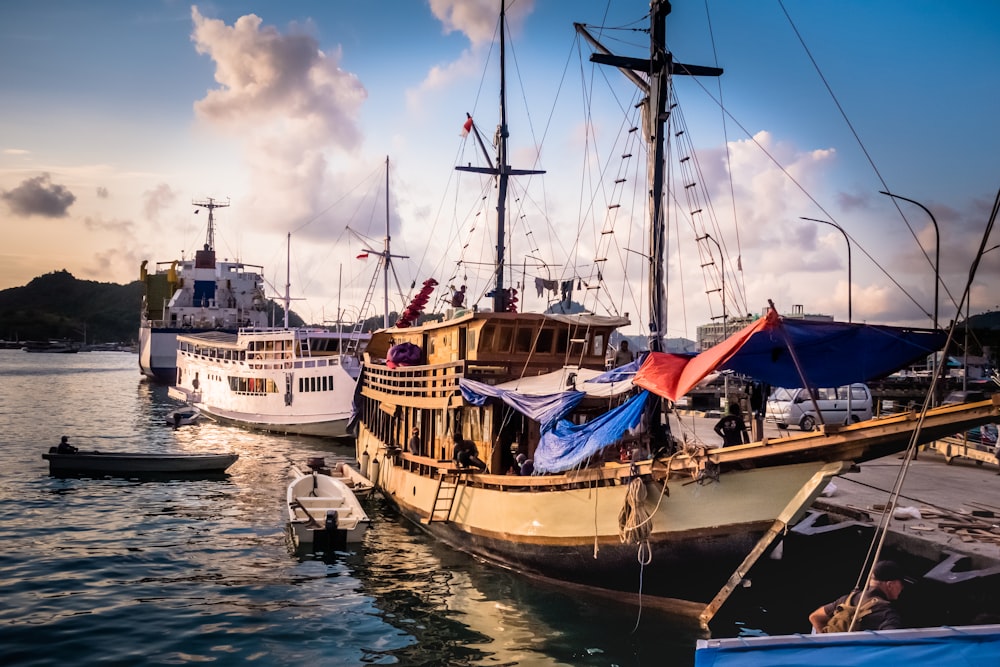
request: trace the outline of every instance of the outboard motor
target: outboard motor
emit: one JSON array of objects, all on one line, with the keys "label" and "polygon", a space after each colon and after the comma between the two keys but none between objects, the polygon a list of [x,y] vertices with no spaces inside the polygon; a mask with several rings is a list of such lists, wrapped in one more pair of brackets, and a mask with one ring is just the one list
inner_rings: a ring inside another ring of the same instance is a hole
[{"label": "outboard motor", "polygon": [[338,514],[336,510],[328,510],[325,519],[324,529],[321,535],[317,532],[314,544],[316,550],[326,552],[346,550],[347,540],[347,531],[338,528]]}]

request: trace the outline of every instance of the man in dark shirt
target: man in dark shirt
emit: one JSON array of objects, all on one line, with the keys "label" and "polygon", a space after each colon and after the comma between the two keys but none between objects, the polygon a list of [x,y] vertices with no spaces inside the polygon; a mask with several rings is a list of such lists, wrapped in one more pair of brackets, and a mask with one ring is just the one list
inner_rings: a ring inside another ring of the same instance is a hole
[{"label": "man in dark shirt", "polygon": [[904,627],[902,619],[895,604],[904,587],[904,573],[898,564],[893,561],[879,561],[873,570],[869,587],[863,595],[857,591],[839,598],[835,601],[820,607],[810,614],[809,619],[815,633],[831,631],[828,625],[838,611],[838,607],[846,603],[861,606],[862,610],[868,609],[867,613],[859,613],[857,622],[851,630],[855,631],[892,629]]},{"label": "man in dark shirt", "polygon": [[456,433],[453,438],[453,459],[458,467],[475,467],[481,472],[485,471],[487,467],[485,462],[478,458],[478,450],[473,442],[462,438],[460,434]]},{"label": "man in dark shirt", "polygon": [[723,446],[731,446],[749,443],[749,435],[738,403],[734,402],[730,404],[728,414],[721,418],[714,427],[714,431],[723,439]]},{"label": "man in dark shirt", "polygon": [[67,454],[76,453],[78,450],[78,448],[68,443],[68,436],[62,436],[60,443],[57,448],[57,453],[62,454]]}]

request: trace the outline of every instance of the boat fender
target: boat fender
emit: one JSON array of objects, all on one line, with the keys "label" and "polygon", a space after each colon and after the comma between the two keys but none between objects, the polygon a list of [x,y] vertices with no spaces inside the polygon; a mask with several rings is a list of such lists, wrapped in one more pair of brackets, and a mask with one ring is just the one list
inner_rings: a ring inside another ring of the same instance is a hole
[{"label": "boat fender", "polygon": [[370,457],[367,451],[362,453],[361,458],[359,462],[362,474],[371,479],[369,468]]},{"label": "boat fender", "polygon": [[370,479],[375,487],[378,487],[379,483],[379,471],[380,465],[378,459],[374,459],[371,463],[371,475]]}]

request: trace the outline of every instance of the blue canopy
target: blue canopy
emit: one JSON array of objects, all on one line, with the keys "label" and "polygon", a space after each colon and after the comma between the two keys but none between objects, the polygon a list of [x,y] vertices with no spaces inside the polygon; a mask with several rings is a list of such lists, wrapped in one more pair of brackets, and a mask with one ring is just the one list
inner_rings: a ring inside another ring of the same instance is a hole
[{"label": "blue canopy", "polygon": [[803,383],[789,350],[789,342],[810,386],[837,386],[879,378],[927,357],[943,347],[947,338],[946,331],[877,325],[801,320],[782,318],[779,327],[759,331],[749,338],[732,357],[720,366],[775,386],[800,387]]},{"label": "blue canopy", "polygon": [[583,424],[575,424],[566,420],[561,420],[552,428],[543,432],[534,455],[534,469],[536,473],[557,473],[572,469],[603,449],[619,440],[627,431],[635,429],[639,425],[649,392],[644,390],[620,406]]},{"label": "blue canopy", "polygon": [[552,423],[572,410],[586,395],[584,391],[572,390],[543,395],[528,395],[514,390],[506,389],[467,379],[460,379],[460,387],[464,400],[473,405],[480,406],[484,405],[488,398],[498,398],[519,412],[540,423],[543,431],[549,428]]}]

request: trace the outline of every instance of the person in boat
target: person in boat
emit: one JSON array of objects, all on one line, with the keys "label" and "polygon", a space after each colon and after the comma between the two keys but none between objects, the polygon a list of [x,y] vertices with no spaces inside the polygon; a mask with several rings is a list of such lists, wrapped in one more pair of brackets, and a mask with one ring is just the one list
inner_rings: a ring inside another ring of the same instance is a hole
[{"label": "person in boat", "polygon": [[726,415],[719,420],[714,427],[714,431],[723,439],[723,446],[731,446],[749,443],[749,435],[738,403],[732,402]]},{"label": "person in boat", "polygon": [[68,436],[62,436],[59,444],[57,448],[57,453],[62,454],[68,454],[77,453],[78,448],[72,445],[68,441]]},{"label": "person in boat", "polygon": [[[902,618],[895,604],[905,585],[905,575],[901,567],[894,561],[884,560],[878,562],[873,569],[869,586],[863,595],[856,590],[816,609],[808,617],[815,633],[845,631],[851,622],[850,617],[855,616],[855,608],[860,605],[853,631],[897,629],[904,627]],[[838,619],[838,614],[844,618]]]},{"label": "person in boat", "polygon": [[527,458],[525,454],[521,453],[517,455],[516,462],[518,466],[518,474],[522,476],[530,476],[533,472],[533,459]]},{"label": "person in boat", "polygon": [[478,449],[472,441],[462,438],[460,434],[456,433],[453,438],[453,459],[456,465],[461,468],[475,467],[481,472],[485,471],[487,467],[485,463],[478,456]]},{"label": "person in boat", "polygon": [[420,455],[421,447],[421,441],[418,427],[414,426],[411,430],[411,436],[408,441],[407,446],[407,451],[411,454],[416,455]]}]

